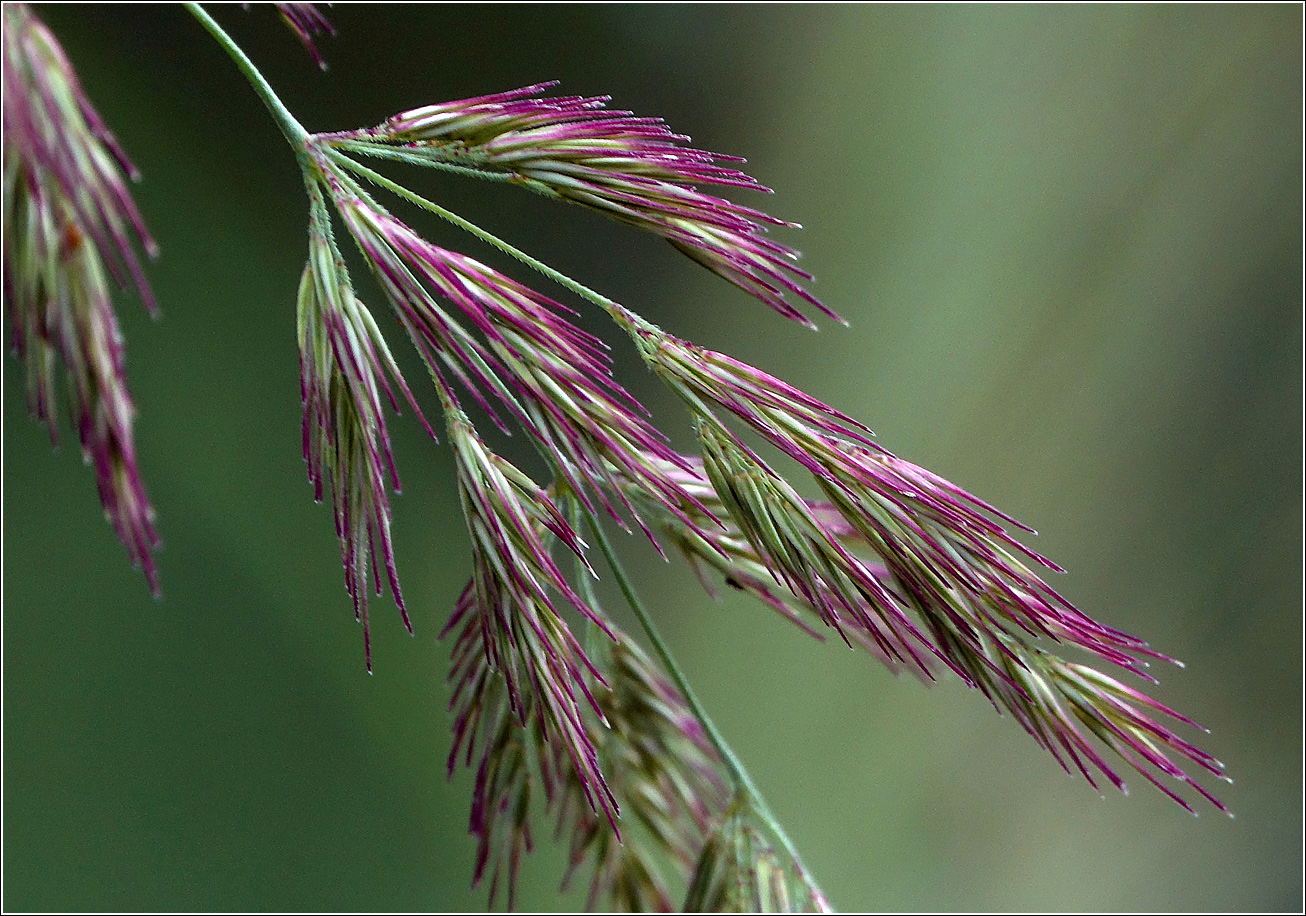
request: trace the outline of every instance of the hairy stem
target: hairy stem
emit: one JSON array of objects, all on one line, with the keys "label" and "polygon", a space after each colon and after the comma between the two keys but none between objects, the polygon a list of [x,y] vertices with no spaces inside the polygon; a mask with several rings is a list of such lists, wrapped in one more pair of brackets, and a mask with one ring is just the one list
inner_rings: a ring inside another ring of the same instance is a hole
[{"label": "hairy stem", "polygon": [[617,303],[551,267],[446,208],[426,199],[333,148],[327,147],[327,154],[338,164],[447,221],[499,250],[603,309],[621,323],[625,310]]}]

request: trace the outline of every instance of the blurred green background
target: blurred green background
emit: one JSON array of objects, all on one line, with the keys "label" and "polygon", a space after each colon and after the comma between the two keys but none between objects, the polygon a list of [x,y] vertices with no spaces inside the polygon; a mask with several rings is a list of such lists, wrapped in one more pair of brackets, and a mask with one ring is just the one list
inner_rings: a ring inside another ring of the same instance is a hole
[{"label": "blurred green background", "polygon": [[[1211,728],[1199,743],[1225,761],[1236,785],[1218,789],[1238,818],[1190,817],[1135,777],[1133,796],[1101,799],[971,691],[894,679],[864,656],[812,641],[737,595],[714,605],[679,564],[667,568],[630,539],[648,595],[693,681],[839,908],[850,910],[1300,910],[1302,906],[1302,14],[1299,6],[920,7],[808,6],[352,6],[329,11],[341,35],[320,42],[332,69],[322,75],[268,8],[214,10],[312,131],[370,125],[404,108],[560,78],[564,93],[612,94],[614,106],[663,117],[703,148],[742,155],[775,196],[744,201],[807,226],[778,236],[802,249],[823,300],[853,322],[812,334],[784,321],[650,237],[509,188],[398,170],[392,174],[681,335],[759,364],[873,425],[885,446],[944,475],[1043,531],[1033,546],[1071,570],[1054,584],[1083,609],[1189,663],[1161,670],[1157,696]],[[232,64],[179,6],[42,6],[98,107],[144,174],[137,199],[164,252],[150,273],[164,316],[151,323],[131,296],[120,300],[144,475],[160,517],[164,598],[155,604],[104,522],[71,432],[57,455],[26,413],[18,364],[4,360],[4,905],[7,910],[466,910],[486,905],[469,885],[468,778],[445,781],[447,648],[435,639],[469,569],[448,457],[407,415],[392,422],[405,493],[395,501],[398,564],[418,635],[408,638],[388,597],[373,604],[375,676],[366,676],[327,507],[313,505],[300,452],[294,297],[306,246],[303,186],[282,138]],[[526,865],[523,909],[557,909],[561,857],[541,829],[542,850]],[[685,418],[623,350],[620,370],[681,446],[690,443]],[[396,204],[429,237],[506,267],[481,245]],[[619,342],[590,311],[586,324]]]}]

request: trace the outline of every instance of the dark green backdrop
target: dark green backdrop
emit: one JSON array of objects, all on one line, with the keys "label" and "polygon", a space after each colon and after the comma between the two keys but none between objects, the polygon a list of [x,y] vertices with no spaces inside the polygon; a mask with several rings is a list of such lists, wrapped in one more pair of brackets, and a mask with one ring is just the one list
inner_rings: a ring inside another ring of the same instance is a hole
[{"label": "dark green backdrop", "polygon": [[[1133,796],[1100,799],[976,696],[950,683],[926,691],[833,644],[819,645],[740,599],[710,604],[683,569],[641,564],[650,597],[692,678],[841,909],[1296,910],[1302,906],[1301,9],[1295,5],[1226,7],[354,6],[329,11],[342,34],[321,43],[332,69],[323,76],[266,8],[214,10],[312,130],[370,125],[403,108],[559,78],[566,93],[612,94],[616,106],[662,117],[706,148],[748,156],[751,171],[777,190],[765,208],[808,227],[783,238],[803,249],[823,299],[853,322],[804,333],[648,237],[510,189],[435,175],[404,176],[423,191],[682,335],[759,363],[873,425],[886,446],[964,485],[1043,531],[1034,546],[1071,570],[1055,584],[1088,612],[1188,662],[1162,671],[1158,696],[1212,728],[1201,740],[1238,781],[1221,793],[1239,817],[1189,817],[1135,778]],[[447,458],[406,415],[392,423],[405,490],[395,503],[398,558],[418,636],[408,639],[388,598],[374,604],[375,677],[366,676],[326,506],[314,506],[301,459],[293,300],[305,249],[306,201],[289,150],[231,63],[179,6],[40,8],[65,44],[93,99],[145,176],[137,198],[164,254],[150,271],[164,314],[152,324],[129,296],[121,299],[143,470],[161,521],[164,598],[155,604],[104,522],[72,439],[58,454],[26,416],[17,362],[6,359],[4,470],[4,905],[6,909],[478,909],[485,897],[469,892],[468,779],[445,783],[447,650],[435,637],[469,569]],[[525,908],[555,908],[559,856],[548,845],[526,868]],[[625,354],[623,375],[685,444],[685,420]],[[498,264],[482,247],[411,213],[430,236]]]}]

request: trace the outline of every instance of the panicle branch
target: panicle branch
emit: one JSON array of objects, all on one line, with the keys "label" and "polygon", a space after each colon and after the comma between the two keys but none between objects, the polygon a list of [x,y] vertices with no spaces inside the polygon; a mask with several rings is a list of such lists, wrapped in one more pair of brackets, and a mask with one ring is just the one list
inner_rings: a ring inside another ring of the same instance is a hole
[{"label": "panicle branch", "polygon": [[[664,505],[650,501],[647,510],[695,572],[707,594],[718,597],[717,584],[708,574],[714,570],[728,586],[755,596],[812,637],[825,641],[824,628],[833,625],[845,640],[870,653],[896,675],[906,670],[927,682],[933,679],[938,663],[903,640],[903,634],[884,626],[872,606],[857,592],[852,596],[856,606],[852,614],[837,608],[841,600],[819,576],[810,584],[820,590],[815,601],[808,600],[777,576],[741,530],[707,476],[702,457],[682,456],[682,465],[667,467],[667,473],[676,478],[695,499],[697,505],[681,507],[693,524],[686,525],[681,516],[668,511]],[[886,565],[866,556],[855,530],[842,522],[832,504],[800,499],[803,505],[800,515],[819,527],[822,536],[833,535],[837,544],[829,550],[842,546],[842,558],[861,567],[855,578],[874,577],[891,600],[897,601]],[[647,499],[642,490],[632,487],[632,498]],[[906,607],[901,607],[890,619],[898,619]]]},{"label": "panicle branch", "polygon": [[591,733],[623,811],[624,834],[620,836],[586,805],[574,771],[569,772],[556,806],[557,834],[569,832],[570,864],[563,886],[585,866],[592,872],[586,905],[589,909],[668,912],[676,910],[675,886],[687,887],[705,842],[726,809],[731,794],[720,761],[682,695],[646,653],[624,633],[618,632],[616,641],[604,646],[602,664],[609,686],[595,684],[593,689],[609,725],[604,729],[591,722]]},{"label": "panicle branch", "polygon": [[[681,695],[634,642],[610,624],[604,624],[613,641],[600,644],[593,659],[569,671],[570,684],[556,671],[545,672],[525,689],[514,687],[515,668],[488,617],[499,614],[500,600],[477,597],[484,569],[479,558],[473,579],[461,597],[445,633],[457,630],[450,680],[453,684],[454,741],[448,764],[451,775],[460,759],[477,770],[470,825],[477,842],[475,884],[489,874],[491,902],[505,883],[510,907],[515,903],[517,874],[522,856],[533,848],[532,799],[540,796],[557,824],[557,835],[569,834],[570,863],[563,886],[580,870],[590,870],[589,908],[634,910],[674,910],[673,883],[685,886],[708,835],[730,797],[715,754]],[[583,657],[575,644],[544,640],[548,650],[566,658]],[[577,703],[560,702],[559,683],[570,697],[572,684],[586,693],[588,712]],[[537,636],[511,617],[517,641],[527,643]],[[558,533],[536,521],[537,534]],[[623,817],[620,834],[615,819],[618,804]]]},{"label": "panicle branch", "polygon": [[[458,682],[485,683],[480,665],[502,678],[512,716],[524,728],[531,712],[543,740],[557,742],[566,750],[590,808],[601,812],[616,830],[617,804],[599,768],[597,753],[587,731],[576,695],[578,690],[601,719],[602,713],[584,677],[586,671],[603,681],[560,615],[555,596],[560,597],[609,636],[615,636],[607,620],[576,593],[548,551],[554,537],[583,561],[585,545],[547,494],[507,461],[487,449],[446,388],[442,390],[450,443],[454,451],[461,503],[473,545],[473,579],[445,633],[464,623],[456,653],[464,658]],[[467,694],[467,752],[470,756],[481,707],[475,690]]]},{"label": "panicle branch", "polygon": [[136,243],[152,258],[158,251],[131,196],[124,176],[138,181],[139,174],[89,100],[57,39],[24,3],[4,5],[3,110],[5,161],[14,163],[31,194],[50,197],[56,232],[65,233],[71,225],[75,239],[87,238],[117,284],[133,284],[152,315],[157,306],[135,250]]},{"label": "panicle branch", "polygon": [[[673,506],[686,500],[686,494],[661,469],[678,458],[647,420],[648,412],[612,378],[606,344],[565,319],[568,309],[469,257],[428,242],[350,186],[353,181],[322,160],[338,210],[432,373],[443,366],[455,375],[506,432],[506,427],[486,394],[491,393],[532,436],[559,477],[590,507],[594,496],[615,520],[622,520],[613,496],[637,523],[644,524],[615,480],[617,475],[637,482]],[[476,339],[440,307],[440,300],[451,302],[482,337]]]}]

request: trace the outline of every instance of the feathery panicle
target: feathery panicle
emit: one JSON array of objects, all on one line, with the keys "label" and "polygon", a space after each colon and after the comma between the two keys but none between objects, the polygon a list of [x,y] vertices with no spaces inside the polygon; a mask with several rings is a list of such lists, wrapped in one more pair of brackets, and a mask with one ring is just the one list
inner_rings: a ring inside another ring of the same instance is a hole
[{"label": "feathery panicle", "polygon": [[400,490],[381,401],[383,390],[393,409],[399,409],[388,376],[397,385],[425,425],[425,421],[369,310],[355,296],[343,264],[316,215],[311,218],[309,258],[302,277],[298,298],[298,328],[303,409],[303,451],[316,499],[321,502],[325,482],[329,482],[347,588],[364,631],[366,668],[371,671],[370,632],[367,591],[370,567],[378,595],[382,589],[381,566],[406,627],[413,632],[397,578],[391,532],[391,512],[386,484]]},{"label": "feathery panicle", "polygon": [[771,913],[832,912],[830,905],[799,864],[771,845],[753,821],[746,803],[737,798],[728,814],[703,848],[682,911],[686,912],[749,913]]},{"label": "feathery panicle", "polygon": [[608,97],[574,97],[533,98],[557,83],[547,82],[516,90],[423,107],[396,115],[375,128],[319,135],[324,141],[341,149],[503,178],[546,195],[580,204],[619,221],[662,236],[683,253],[790,319],[812,324],[785,296],[792,294],[833,319],[842,321],[797,282],[813,279],[794,265],[798,253],[767,238],[765,225],[797,226],[695,189],[696,183],[771,192],[747,174],[719,163],[744,161],[684,146],[689,138],[672,132],[661,119],[635,117],[632,112],[605,110]]},{"label": "feathery panicle", "polygon": [[[521,860],[533,848],[532,804],[544,804],[570,849],[564,882],[589,871],[588,906],[630,910],[674,910],[677,889],[687,911],[829,911],[828,903],[741,766],[685,687],[683,694],[670,677],[607,619],[583,574],[594,574],[574,525],[586,517],[614,573],[676,683],[685,686],[604,537],[596,505],[623,526],[632,518],[660,551],[653,529],[662,530],[709,585],[710,569],[822,639],[824,627],[863,647],[893,670],[933,679],[936,658],[1009,713],[1067,770],[1126,789],[1103,746],[1188,811],[1191,805],[1161,780],[1169,776],[1229,812],[1182,767],[1195,766],[1225,780],[1220,762],[1177,735],[1168,720],[1193,721],[1087,665],[1070,663],[1033,644],[1035,638],[1071,645],[1149,680],[1147,659],[1169,660],[1141,640],[1095,622],[1054,591],[1035,570],[1060,568],[1021,544],[1006,527],[1028,529],[969,493],[871,442],[871,431],[856,420],[753,366],[668,335],[640,317],[349,158],[350,153],[502,180],[578,204],[666,239],[672,246],[781,314],[811,327],[802,303],[840,321],[804,287],[795,251],[766,237],[767,226],[797,226],[697,189],[700,184],[770,192],[732,164],[742,161],[687,146],[662,120],[605,109],[608,97],[541,97],[552,83],[414,109],[373,128],[309,135],[224,32],[194,3],[190,9],[242,66],[291,143],[303,170],[311,203],[309,254],[297,297],[304,455],[317,499],[330,488],[346,586],[363,630],[370,673],[369,575],[378,595],[386,581],[411,632],[395,568],[388,487],[400,490],[381,394],[397,412],[396,386],[434,437],[367,306],[357,298],[332,234],[328,196],[431,374],[454,455],[460,502],[472,543],[472,573],[441,638],[452,632],[453,744],[447,765],[475,767],[470,832],[477,838],[474,886],[489,875],[491,903],[502,886],[514,906]],[[131,439],[133,419],[110,284],[135,285],[152,314],[155,307],[135,249],[154,254],[124,176],[137,176],[88,101],[56,40],[22,3],[4,6],[2,20],[4,293],[16,352],[26,361],[30,407],[56,436],[56,366],[62,363],[86,461],[95,465],[101,503],[155,593],[159,586],[151,552],[158,546]],[[491,243],[604,309],[632,337],[645,362],[690,409],[702,458],[679,455],[613,377],[606,344],[572,324],[569,309],[471,258],[426,241],[376,203],[356,175],[367,178]],[[463,411],[449,379],[456,380],[506,434],[510,417],[532,436],[554,479],[547,489],[491,451]],[[824,498],[806,499],[725,421],[762,440],[810,472]],[[288,25],[324,69],[314,36],[336,32],[313,3],[275,4]],[[588,654],[563,620],[561,606],[569,603],[599,644]],[[576,587],[563,574],[552,552],[559,543],[577,559]]]},{"label": "feathery panicle", "polygon": [[[913,645],[924,645],[972,687],[982,687],[999,708],[1018,709],[1027,687],[1015,671],[1029,671],[1025,637],[1042,637],[1077,647],[1155,683],[1146,670],[1148,658],[1171,661],[1143,641],[1092,620],[1059,595],[1028,564],[1062,570],[1009,535],[1003,523],[1030,530],[955,485],[872,444],[863,425],[757,368],[674,338],[625,311],[619,315],[651,367],[691,408],[704,450],[706,473],[735,523],[778,580],[819,610],[826,624],[839,626],[839,613],[870,606],[893,639],[878,644],[897,661],[920,666]],[[713,410],[722,407],[811,473],[829,501],[819,512],[804,503],[779,476],[725,427]],[[1048,707],[1034,705],[1032,714],[1016,717],[1050,751],[1046,732],[1058,733],[1064,718]],[[884,582],[846,548],[850,533],[888,574]],[[1092,701],[1076,710],[1105,708],[1112,689],[1093,681],[1081,693]],[[1136,744],[1108,740],[1100,728],[1089,728],[1134,766],[1139,758],[1123,753]],[[1165,765],[1144,754],[1142,759],[1168,773]],[[902,610],[909,609],[924,626],[919,629]],[[1193,757],[1183,753],[1209,770],[1207,759]]]},{"label": "feathery panicle", "polygon": [[[556,601],[559,596],[612,637],[609,623],[576,593],[549,553],[552,536],[583,560],[585,547],[548,495],[513,465],[488,450],[447,390],[442,389],[450,442],[454,451],[463,511],[473,543],[473,581],[445,632],[463,623],[457,652],[464,659],[458,681],[483,690],[489,670],[503,679],[511,712],[519,725],[525,726],[531,713],[545,741],[560,742],[570,759],[591,809],[600,810],[616,830],[617,805],[599,769],[596,750],[589,736],[576,695],[578,690],[601,718],[602,714],[585,680],[586,671],[603,681],[559,614]],[[484,700],[475,689],[465,693],[467,753],[470,757]]]},{"label": "feathery panicle", "polygon": [[[647,411],[612,379],[606,345],[563,318],[566,308],[467,256],[433,245],[375,205],[337,186],[333,191],[340,212],[432,372],[442,365],[455,374],[492,416],[498,417],[482,389],[489,389],[535,438],[559,475],[587,504],[594,493],[614,518],[621,518],[608,496],[614,493],[638,523],[643,524],[615,480],[617,474],[636,482],[668,504],[679,505],[687,496],[650,456],[666,462],[677,458],[646,419]],[[439,306],[436,296],[453,303],[484,338],[484,343],[469,334]]]},{"label": "feathery panicle", "polygon": [[122,339],[111,299],[111,283],[133,282],[152,314],[155,306],[133,245],[133,237],[151,256],[157,251],[129,194],[123,172],[135,177],[135,171],[91,105],[56,39],[24,4],[8,4],[3,9],[3,150],[4,296],[8,305],[13,350],[26,363],[29,406],[57,443],[56,370],[61,362],[67,373],[70,406],[86,462],[93,465],[103,509],[134,564],[143,571],[156,597],[160,590],[153,552],[158,546],[153,513],[137,467],[133,434],[135,410],[127,388]]},{"label": "feathery panicle", "polygon": [[275,5],[282,19],[309,52],[322,70],[327,70],[327,64],[315,46],[314,39],[316,35],[324,33],[332,36],[336,35],[336,30],[314,3],[277,3]]}]

